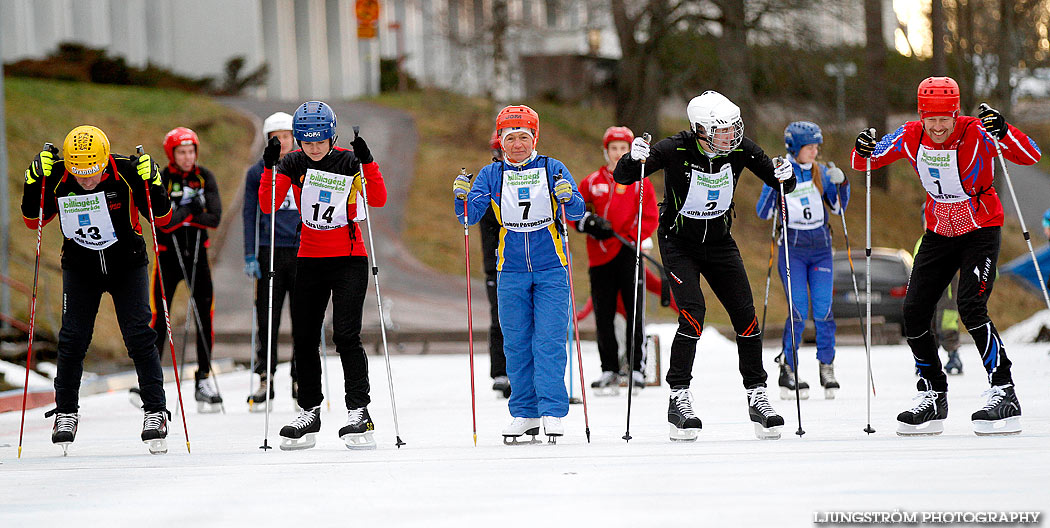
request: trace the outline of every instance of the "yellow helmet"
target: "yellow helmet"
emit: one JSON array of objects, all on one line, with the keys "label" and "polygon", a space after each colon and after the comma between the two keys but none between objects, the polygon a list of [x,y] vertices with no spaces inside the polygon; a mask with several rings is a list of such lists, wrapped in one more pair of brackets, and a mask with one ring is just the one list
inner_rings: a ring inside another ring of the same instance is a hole
[{"label": "yellow helmet", "polygon": [[100,174],[107,166],[110,153],[110,144],[108,138],[99,128],[88,125],[82,125],[73,129],[66,137],[63,144],[63,155],[66,169],[71,173],[80,178],[88,178]]}]

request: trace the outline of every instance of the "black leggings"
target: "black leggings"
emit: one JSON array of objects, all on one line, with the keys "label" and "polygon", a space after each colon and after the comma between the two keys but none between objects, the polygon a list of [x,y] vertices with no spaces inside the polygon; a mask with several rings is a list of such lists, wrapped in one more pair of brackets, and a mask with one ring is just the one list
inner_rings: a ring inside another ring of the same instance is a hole
[{"label": "black leggings", "polygon": [[709,286],[728,312],[737,336],[739,368],[746,389],[765,385],[767,375],[762,365],[761,333],[756,319],[751,290],[738,248],[730,235],[719,241],[693,245],[662,234],[659,238],[663,263],[671,276],[671,289],[679,309],[679,327],[672,342],[670,364],[666,380],[672,388],[689,387],[697,342],[702,331],[706,309],[705,301],[700,286],[701,275],[707,280]]},{"label": "black leggings", "polygon": [[[291,304],[294,295],[298,247],[277,247],[274,256],[274,267],[273,298],[274,306],[272,322],[273,326],[273,342],[271,348],[270,376],[277,369],[279,336],[282,311],[286,296]],[[269,246],[260,245],[258,257],[262,276],[256,283],[256,304],[258,332],[256,347],[256,360],[255,373],[260,374],[265,373],[267,359],[264,351],[268,334],[267,321],[269,290],[268,274],[269,268],[270,250]],[[294,356],[291,366],[291,378],[297,380]],[[293,320],[292,331],[294,337],[295,329]]]},{"label": "black leggings", "polygon": [[[193,281],[192,293],[202,322],[196,336],[197,374],[202,377],[210,372],[210,353],[214,344],[213,321],[214,313],[213,288],[207,251],[201,242],[194,267],[194,247],[180,247],[182,254],[182,263],[190,277],[185,276],[174,247],[170,247],[159,253],[159,269],[163,277],[164,294],[168,302],[169,314],[177,309],[171,303],[179,283],[184,281],[188,289],[191,277]],[[157,279],[158,270],[155,265],[153,272],[152,285],[152,301],[153,321],[151,325],[157,334],[156,347],[160,350],[169,350],[168,331],[162,308],[161,293]],[[196,321],[191,307],[187,324],[192,322],[196,328]]]},{"label": "black leggings", "polygon": [[[635,281],[636,263],[634,250],[624,245],[614,258],[606,264],[589,268],[592,304],[594,311],[598,347],[602,371],[618,372],[620,367],[618,346],[614,326],[614,319],[617,311],[618,299],[622,298],[625,311],[627,335],[632,336],[636,347],[633,369],[640,372],[644,353],[642,347],[644,331],[634,331],[633,309],[636,287]],[[630,354],[630,347],[625,353]],[[632,346],[627,342],[626,347]]]},{"label": "black leggings", "polygon": [[489,349],[490,361],[490,374],[491,378],[495,378],[499,376],[507,376],[506,367],[506,359],[503,347],[503,336],[498,315],[498,298],[496,281],[498,277],[494,274],[486,274],[486,289],[490,307]]}]

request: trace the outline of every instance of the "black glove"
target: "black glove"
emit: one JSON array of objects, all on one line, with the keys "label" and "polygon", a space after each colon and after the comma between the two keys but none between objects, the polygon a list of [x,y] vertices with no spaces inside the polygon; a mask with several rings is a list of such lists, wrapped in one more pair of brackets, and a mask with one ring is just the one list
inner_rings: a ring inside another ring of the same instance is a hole
[{"label": "black glove", "polygon": [[1008,131],[1008,127],[1005,119],[1000,112],[983,102],[980,106],[979,118],[987,132],[998,140],[1004,139]]},{"label": "black glove", "polygon": [[797,179],[796,175],[792,174],[788,179],[783,181],[782,183],[784,191],[787,195],[794,191],[797,185]]},{"label": "black glove", "polygon": [[264,150],[263,156],[264,166],[273,169],[280,158],[281,146],[280,140],[276,137],[271,137],[268,142]]},{"label": "black glove", "polygon": [[187,205],[189,209],[193,215],[197,216],[203,213],[205,209],[205,198],[202,192],[196,195],[191,199]]},{"label": "black glove", "polygon": [[351,145],[355,155],[359,160],[361,164],[366,164],[373,163],[374,159],[364,139],[359,136],[355,128],[355,135]]},{"label": "black glove", "polygon": [[598,240],[605,240],[614,236],[614,232],[608,220],[600,216],[593,213],[588,213],[580,222],[580,230]]},{"label": "black glove", "polygon": [[869,128],[862,131],[857,137],[855,144],[855,149],[858,155],[865,158],[870,158],[874,152],[877,142],[875,135],[876,132],[874,128]]}]

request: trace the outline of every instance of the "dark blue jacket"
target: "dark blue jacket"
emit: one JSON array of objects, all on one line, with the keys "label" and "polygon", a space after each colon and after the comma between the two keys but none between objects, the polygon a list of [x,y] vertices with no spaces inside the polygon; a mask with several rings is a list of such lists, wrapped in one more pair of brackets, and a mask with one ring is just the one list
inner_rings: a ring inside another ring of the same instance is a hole
[{"label": "dark blue jacket", "polygon": [[[259,228],[259,246],[269,246],[270,236],[270,215],[261,212],[258,201],[260,181],[263,170],[263,163],[261,159],[248,170],[246,175],[245,192],[243,208],[244,255],[255,255],[255,228],[257,217],[260,223]],[[275,243],[276,247],[299,247],[299,233],[300,215],[293,200],[286,200],[284,204],[278,206],[276,221]]]}]

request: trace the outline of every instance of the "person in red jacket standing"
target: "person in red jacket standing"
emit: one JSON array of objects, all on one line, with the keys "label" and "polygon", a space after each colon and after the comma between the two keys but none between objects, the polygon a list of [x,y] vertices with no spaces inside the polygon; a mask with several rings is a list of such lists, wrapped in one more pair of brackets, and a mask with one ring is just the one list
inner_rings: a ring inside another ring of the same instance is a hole
[{"label": "person in red jacket standing", "polygon": [[859,133],[852,157],[853,169],[879,168],[900,159],[908,159],[927,193],[924,212],[927,228],[915,257],[904,305],[904,331],[920,375],[916,407],[898,414],[898,434],[941,434],[947,413],[947,378],[937,353],[938,345],[931,323],[939,299],[957,271],[960,275],[957,300],[961,319],[977,346],[990,379],[986,405],[971,416],[977,434],[1015,434],[1021,432],[1020,409],[1003,344],[986,308],[995,278],[1003,221],[1003,209],[993,185],[997,142],[1007,160],[1024,165],[1036,164],[1040,157],[1038,145],[1019,130],[1008,124],[998,111],[983,105],[979,117],[960,116],[959,85],[949,77],[929,77],[919,84],[917,97],[920,120],[908,122],[878,141],[872,128]]},{"label": "person in red jacket standing", "polygon": [[[619,159],[630,150],[634,135],[628,127],[615,126],[607,129],[603,137],[603,150],[607,164],[585,178],[578,187],[589,211],[576,224],[579,231],[588,233],[587,248],[591,289],[602,374],[591,386],[603,393],[615,394],[619,385],[619,353],[614,327],[614,319],[617,309],[618,300],[622,299],[626,314],[628,332],[637,348],[631,375],[633,387],[641,388],[646,385],[642,371],[644,328],[635,328],[633,318],[636,287],[635,280],[636,255],[634,247],[624,244],[616,235],[635,244],[638,230],[639,185],[622,185],[614,181],[613,172]],[[654,189],[650,181],[645,178],[641,224],[642,241],[647,239],[657,227],[658,213]]]}]

